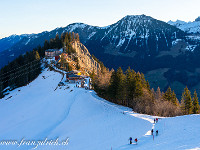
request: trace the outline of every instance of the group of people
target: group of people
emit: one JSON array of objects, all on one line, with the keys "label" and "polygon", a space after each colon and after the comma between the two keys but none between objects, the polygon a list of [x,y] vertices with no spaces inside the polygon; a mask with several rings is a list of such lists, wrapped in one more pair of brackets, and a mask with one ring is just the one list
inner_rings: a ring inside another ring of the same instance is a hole
[{"label": "group of people", "polygon": [[[151,133],[152,136],[154,131],[154,130],[152,128]],[[158,130],[156,130],[156,137],[158,134]]]},{"label": "group of people", "polygon": [[[158,118],[154,118],[154,123],[158,123]],[[130,144],[132,144],[132,137],[130,137],[129,140],[130,140]],[[137,145],[138,140],[136,137],[135,140],[134,140]],[[152,136],[154,132],[154,131],[152,128],[151,133]],[[156,130],[156,136],[158,136],[158,130]],[[124,112],[123,111],[123,113],[124,113]]]},{"label": "group of people", "polygon": [[[130,144],[132,144],[132,137],[130,137],[129,140],[130,140]],[[134,141],[136,142],[137,145],[138,139],[136,137]]]},{"label": "group of people", "polygon": [[157,123],[158,122],[158,118],[154,118],[154,123]]}]

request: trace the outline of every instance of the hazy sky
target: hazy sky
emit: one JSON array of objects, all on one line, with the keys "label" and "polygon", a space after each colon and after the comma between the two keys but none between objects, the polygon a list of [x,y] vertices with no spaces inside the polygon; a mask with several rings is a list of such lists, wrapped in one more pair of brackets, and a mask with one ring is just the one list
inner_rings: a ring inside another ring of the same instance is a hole
[{"label": "hazy sky", "polygon": [[0,38],[13,34],[38,33],[44,31],[49,31],[58,27],[64,27],[72,23],[78,22],[82,22],[90,25],[101,26],[106,26],[115,23],[123,17],[127,15],[139,15],[144,14],[163,21],[175,20],[179,19],[185,21],[194,21],[200,14],[200,0],[0,0]]}]

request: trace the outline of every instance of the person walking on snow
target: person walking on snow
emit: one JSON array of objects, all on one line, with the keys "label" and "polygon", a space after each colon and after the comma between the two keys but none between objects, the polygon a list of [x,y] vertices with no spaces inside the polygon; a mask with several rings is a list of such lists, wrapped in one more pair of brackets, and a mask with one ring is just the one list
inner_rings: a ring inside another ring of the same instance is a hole
[{"label": "person walking on snow", "polygon": [[155,117],[154,119],[154,125],[155,123]]},{"label": "person walking on snow", "polygon": [[158,122],[158,118],[156,118],[156,124]]},{"label": "person walking on snow", "polygon": [[158,134],[158,130],[156,130],[156,137]]},{"label": "person walking on snow", "polygon": [[153,135],[153,131],[154,133],[153,128],[151,131],[151,135]]},{"label": "person walking on snow", "polygon": [[138,141],[138,140],[136,137],[135,139],[136,145]]},{"label": "person walking on snow", "polygon": [[130,137],[129,140],[130,140],[130,144],[132,144],[132,137]]}]

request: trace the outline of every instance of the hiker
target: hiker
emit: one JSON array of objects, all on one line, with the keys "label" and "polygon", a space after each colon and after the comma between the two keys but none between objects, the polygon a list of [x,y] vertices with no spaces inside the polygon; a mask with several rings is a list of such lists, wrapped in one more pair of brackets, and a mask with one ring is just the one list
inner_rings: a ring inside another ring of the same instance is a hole
[{"label": "hiker", "polygon": [[136,137],[135,139],[136,145],[138,140]]},{"label": "hiker", "polygon": [[155,125],[155,121],[156,121],[154,117],[154,123]]},{"label": "hiker", "polygon": [[130,144],[132,144],[132,137],[130,137],[129,140],[130,140]]},{"label": "hiker", "polygon": [[158,134],[158,130],[156,130],[156,137]]},{"label": "hiker", "polygon": [[158,118],[156,118],[156,124],[158,122]]},{"label": "hiker", "polygon": [[151,135],[153,135],[153,131],[154,133],[153,128],[151,131]]}]

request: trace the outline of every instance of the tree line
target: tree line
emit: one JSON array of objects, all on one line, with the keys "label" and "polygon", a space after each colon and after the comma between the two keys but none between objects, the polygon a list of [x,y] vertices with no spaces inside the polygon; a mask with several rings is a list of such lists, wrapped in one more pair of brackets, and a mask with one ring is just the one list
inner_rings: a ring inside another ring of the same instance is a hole
[{"label": "tree line", "polygon": [[116,71],[112,69],[111,71],[104,67],[101,72],[96,76],[93,72],[91,75],[92,80],[94,89],[98,94],[100,96],[114,103],[132,108],[135,112],[142,113],[153,115],[164,116],[174,116],[186,114],[194,114],[199,113],[199,104],[197,94],[195,90],[192,98],[191,94],[188,88],[185,88],[182,97],[180,104],[178,100],[174,91],[169,87],[165,93],[160,91],[159,86],[156,91],[150,88],[149,82],[145,78],[143,73],[137,72],[128,68],[125,72],[120,68]]}]

